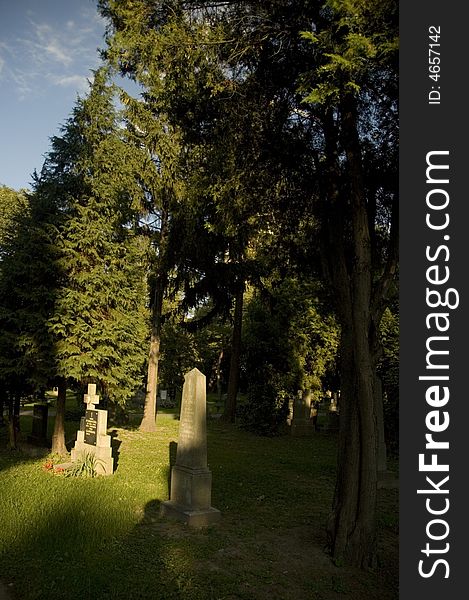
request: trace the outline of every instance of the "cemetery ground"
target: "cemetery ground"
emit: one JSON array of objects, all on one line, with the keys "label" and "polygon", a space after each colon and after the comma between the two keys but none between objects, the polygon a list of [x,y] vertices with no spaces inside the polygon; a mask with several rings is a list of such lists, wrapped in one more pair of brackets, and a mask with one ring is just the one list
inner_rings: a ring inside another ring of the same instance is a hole
[{"label": "cemetery ground", "polygon": [[[169,409],[158,412],[156,434],[138,432],[140,416],[136,413],[127,428],[109,427],[117,457],[115,472],[111,477],[84,478],[64,477],[43,469],[51,455],[23,444],[23,450],[7,451],[5,427],[0,430],[0,578],[14,600],[84,599],[227,600],[284,600],[295,599],[328,600],[389,600],[398,598],[398,489],[379,489],[378,531],[380,564],[376,571],[365,572],[334,564],[324,550],[326,543],[325,527],[334,491],[337,434],[319,431],[310,438],[295,438],[287,435],[270,438],[257,436],[211,419],[208,423],[208,461],[212,476],[212,505],[223,513],[220,523],[201,530],[159,516],[160,503],[168,498],[170,443],[178,440],[178,421]],[[31,430],[32,416],[21,417],[23,440]],[[73,440],[79,423],[68,420],[66,440]],[[48,430],[50,438],[54,417],[50,415]]]}]

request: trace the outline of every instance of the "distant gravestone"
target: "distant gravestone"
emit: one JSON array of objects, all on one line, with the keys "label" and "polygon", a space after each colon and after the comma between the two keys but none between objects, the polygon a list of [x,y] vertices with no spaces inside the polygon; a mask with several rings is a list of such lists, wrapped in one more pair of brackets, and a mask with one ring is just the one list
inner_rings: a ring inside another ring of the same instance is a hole
[{"label": "distant gravestone", "polygon": [[45,403],[39,403],[34,405],[33,409],[32,428],[31,435],[27,439],[29,443],[42,446],[47,445],[47,435],[48,413],[48,405]]},{"label": "distant gravestone", "polygon": [[171,471],[171,480],[170,499],[161,504],[161,516],[175,517],[194,527],[204,527],[220,520],[220,511],[211,506],[211,491],[212,475],[207,466],[206,407],[206,378],[199,370],[194,369],[185,375],[185,380],[182,395],[179,434],[175,464]]},{"label": "distant gravestone", "polygon": [[311,390],[302,390],[297,396],[294,401],[293,408],[293,414],[290,426],[290,431],[292,436],[303,437],[311,435],[314,431],[314,422],[311,416],[311,410],[312,394]]},{"label": "distant gravestone", "polygon": [[294,407],[294,400],[291,398],[290,397],[288,404],[288,408],[287,425],[290,427],[293,419]]},{"label": "distant gravestone", "polygon": [[96,409],[95,405],[99,403],[99,397],[96,393],[96,384],[88,384],[88,393],[84,395],[84,401],[87,405],[87,409],[85,413],[85,417],[81,419],[80,425],[80,429],[77,433],[77,440],[74,447],[71,452],[71,461],[75,462],[81,459],[87,454],[93,454],[96,459],[96,470],[99,475],[111,475],[113,472],[113,462],[111,443],[111,438],[107,433],[107,410]]}]

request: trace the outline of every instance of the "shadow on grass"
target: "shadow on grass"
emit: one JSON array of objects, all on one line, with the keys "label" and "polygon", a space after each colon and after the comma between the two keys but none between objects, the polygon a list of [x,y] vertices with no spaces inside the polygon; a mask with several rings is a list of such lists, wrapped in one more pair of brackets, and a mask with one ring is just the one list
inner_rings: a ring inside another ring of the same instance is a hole
[{"label": "shadow on grass", "polygon": [[0,471],[14,467],[16,465],[23,463],[33,462],[45,457],[50,453],[50,448],[47,447],[35,446],[26,442],[27,432],[21,432],[18,441],[18,448],[13,450],[8,449],[8,432],[7,427],[2,427],[0,430]]},{"label": "shadow on grass", "polygon": [[[126,519],[117,510],[111,514],[99,501],[99,497],[82,491],[58,507],[51,507],[43,512],[43,517],[0,553],[0,577],[10,588],[13,598],[30,600],[63,600],[74,598],[112,600],[134,598],[158,600],[205,600],[214,597],[203,589],[189,576],[196,558],[190,546],[173,541],[165,535],[165,524],[159,518],[160,501],[156,499],[146,504],[142,520],[126,534],[119,525]],[[120,535],[110,534],[120,530]]]},{"label": "shadow on grass", "polygon": [[[122,423],[115,422],[111,421],[109,425],[115,427],[129,431],[135,431],[139,430],[141,422],[143,418],[143,413],[130,412],[128,422]],[[159,409],[157,416],[157,424],[160,419],[179,420],[179,416],[175,409]]]},{"label": "shadow on grass", "polygon": [[109,433],[111,440],[112,456],[114,460],[113,467],[115,472],[117,469],[119,464],[120,448],[122,441],[118,437],[118,429],[114,429],[109,431]]},{"label": "shadow on grass", "polygon": [[[39,473],[37,486],[28,487],[31,499],[16,497],[6,503],[8,516],[0,531],[0,580],[12,583],[16,600],[116,599],[193,600],[292,600],[300,597],[315,600],[395,600],[397,596],[383,576],[386,572],[371,574],[336,568],[323,552],[324,526],[333,493],[336,440],[323,434],[310,439],[284,437],[263,439],[222,424],[208,428],[209,465],[213,475],[213,505],[222,511],[222,523],[205,531],[193,531],[184,524],[159,518],[159,509],[165,495],[176,444],[170,445],[175,428],[159,436],[123,434],[122,458],[119,473],[114,478],[63,479]],[[386,490],[381,492],[386,501],[382,515],[387,555],[395,553],[395,496]],[[12,489],[20,497],[24,489],[17,474],[12,473]],[[155,439],[159,439],[160,452],[155,451]],[[134,452],[139,443],[142,452],[138,455]]]},{"label": "shadow on grass", "polygon": [[177,450],[178,443],[174,441],[170,441],[168,449],[169,453],[169,464],[167,480],[168,484],[168,499],[170,498],[171,486],[172,467],[176,464]]}]

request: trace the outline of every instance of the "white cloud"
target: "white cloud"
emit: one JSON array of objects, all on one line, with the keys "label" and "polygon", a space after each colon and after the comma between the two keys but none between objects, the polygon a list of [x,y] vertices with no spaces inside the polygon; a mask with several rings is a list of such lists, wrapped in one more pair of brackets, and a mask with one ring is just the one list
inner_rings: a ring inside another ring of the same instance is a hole
[{"label": "white cloud", "polygon": [[62,87],[71,87],[75,89],[80,92],[84,92],[88,91],[89,87],[88,81],[92,81],[92,76],[87,77],[82,75],[74,74],[76,75],[50,76],[49,79],[53,84]]},{"label": "white cloud", "polygon": [[34,34],[33,39],[26,39],[22,40],[25,45],[29,50],[36,62],[43,63],[45,59],[57,62],[65,66],[69,66],[74,60],[70,39],[61,32],[56,31],[48,24],[44,23],[38,24],[31,21]]},{"label": "white cloud", "polygon": [[91,76],[90,69],[96,68],[99,63],[99,57],[96,51],[104,31],[104,23],[100,17],[98,21],[92,17],[91,11],[87,13],[87,19],[79,11],[60,22],[52,16],[45,21],[43,14],[40,19],[28,10],[20,35],[11,36],[4,42],[0,42],[0,48],[8,52],[9,56],[4,58],[0,57],[0,75],[5,83],[9,81],[18,98],[22,99],[29,93],[41,93],[44,89],[44,82],[67,89],[73,88],[81,94],[89,89],[87,81]]}]

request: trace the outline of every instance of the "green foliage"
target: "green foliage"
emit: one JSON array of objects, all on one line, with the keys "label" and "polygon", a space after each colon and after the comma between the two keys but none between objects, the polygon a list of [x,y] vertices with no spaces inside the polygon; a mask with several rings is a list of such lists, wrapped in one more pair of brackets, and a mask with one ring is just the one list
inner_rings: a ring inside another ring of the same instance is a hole
[{"label": "green foliage", "polygon": [[[232,328],[229,322],[222,317],[217,316],[208,324],[194,333],[195,342],[200,360],[200,370],[206,374],[207,380],[207,388],[219,392],[226,384],[228,376],[227,369],[227,359],[229,355],[231,340],[231,332]],[[194,320],[202,317],[206,310],[202,309],[197,311]]]},{"label": "green foliage", "polygon": [[301,32],[301,37],[312,43],[319,62],[313,72],[303,74],[300,90],[307,93],[302,102],[307,103],[329,104],[338,102],[343,95],[349,93],[357,95],[362,91],[362,87],[373,71],[379,70],[396,60],[398,49],[398,36],[391,34],[390,21],[397,19],[397,4],[391,0],[382,1],[378,0],[326,0],[319,24],[317,32],[305,31]]},{"label": "green foliage", "polygon": [[127,192],[126,146],[119,133],[113,102],[113,91],[107,84],[105,71],[98,71],[87,99],[79,99],[72,115],[64,128],[62,137],[53,139],[53,147],[39,181],[37,193],[47,193],[51,185],[55,184],[54,191],[66,199],[66,216],[57,234],[58,261],[62,276],[56,295],[53,314],[49,320],[49,327],[54,337],[57,374],[78,382],[91,380],[99,382],[105,394],[121,405],[140,386],[145,355],[144,344],[148,331],[146,303],[145,260],[146,247],[128,224],[132,216],[131,199]]},{"label": "green foliage", "polygon": [[1,184],[0,189],[0,260],[2,259],[6,249],[5,246],[14,237],[16,230],[16,225],[18,217],[27,209],[26,193],[23,191],[17,191]]},{"label": "green foliage", "polygon": [[312,390],[314,400],[319,398],[322,388],[322,381],[328,370],[333,369],[339,340],[339,330],[334,318],[325,308],[318,296],[319,289],[312,283],[299,282],[291,277],[272,286],[267,297],[262,298],[259,294],[253,297],[246,310],[243,344],[243,359],[245,383],[247,388],[248,402],[242,409],[241,420],[249,428],[264,433],[276,433],[288,414],[288,402],[296,396],[299,390]]},{"label": "green foliage", "polygon": [[162,327],[161,338],[162,353],[161,360],[161,366],[159,374],[159,380],[162,387],[166,387],[173,390],[182,389],[185,374],[195,367],[200,367],[200,359],[198,350],[193,335],[183,328],[173,320],[167,320]]},{"label": "green foliage", "polygon": [[238,414],[241,423],[244,428],[262,435],[270,436],[279,434],[285,424],[289,411],[289,401],[292,397],[291,391],[285,389],[285,374],[274,372],[271,365],[264,364],[256,369],[255,374],[256,378],[249,382],[247,390],[247,402],[239,407]]},{"label": "green foliage", "polygon": [[65,477],[96,477],[98,474],[97,469],[102,461],[96,458],[95,454],[91,452],[84,452],[73,464],[62,472],[61,475]]},{"label": "green foliage", "polygon": [[57,264],[56,229],[60,220],[56,204],[47,202],[33,193],[24,197],[23,211],[18,213],[10,226],[12,230],[3,247],[4,253],[0,266],[0,325],[2,332],[0,339],[0,376],[9,390],[21,393],[45,390],[54,376],[54,344],[47,325],[47,320],[53,311],[56,289],[61,274]]}]

